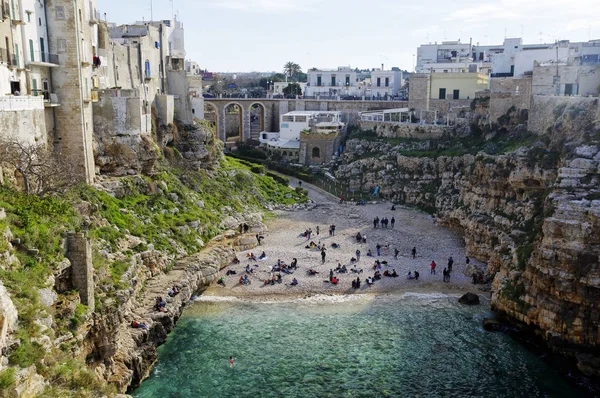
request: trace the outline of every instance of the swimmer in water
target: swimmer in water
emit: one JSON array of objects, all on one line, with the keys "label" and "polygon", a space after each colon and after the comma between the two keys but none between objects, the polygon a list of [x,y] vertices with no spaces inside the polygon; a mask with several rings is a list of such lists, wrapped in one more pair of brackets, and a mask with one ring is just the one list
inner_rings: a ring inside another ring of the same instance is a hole
[{"label": "swimmer in water", "polygon": [[234,360],[232,356],[231,355],[229,361],[230,364],[230,368],[233,368],[234,366]]}]

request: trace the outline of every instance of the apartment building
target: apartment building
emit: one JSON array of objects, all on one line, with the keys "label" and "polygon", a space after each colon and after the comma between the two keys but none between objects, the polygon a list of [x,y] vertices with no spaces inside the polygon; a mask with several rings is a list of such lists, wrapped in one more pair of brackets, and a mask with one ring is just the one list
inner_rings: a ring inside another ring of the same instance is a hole
[{"label": "apartment building", "polygon": [[382,98],[397,97],[400,90],[403,84],[402,72],[398,69],[394,70],[386,70],[382,69],[376,69],[372,71],[370,81],[370,92],[366,90],[365,95],[374,98]]},{"label": "apartment building", "polygon": [[330,97],[350,95],[351,96],[358,96],[362,95],[357,86],[358,81],[356,72],[349,67],[339,67],[336,69],[313,69],[308,71],[307,76],[306,96],[326,96]]}]

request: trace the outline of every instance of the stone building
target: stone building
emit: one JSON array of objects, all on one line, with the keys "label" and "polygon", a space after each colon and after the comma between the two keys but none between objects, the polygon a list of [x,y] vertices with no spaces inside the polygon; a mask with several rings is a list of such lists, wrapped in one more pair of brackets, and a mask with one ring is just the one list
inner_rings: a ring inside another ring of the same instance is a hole
[{"label": "stone building", "polygon": [[320,122],[315,125],[309,130],[301,132],[300,137],[300,141],[299,160],[301,164],[308,165],[321,165],[330,163],[337,152],[345,129],[345,124],[338,121],[330,121],[326,122]]},{"label": "stone building", "polygon": [[93,66],[97,53],[98,21],[96,17],[96,0],[46,0],[46,10],[50,53],[58,54],[59,67],[52,74],[53,85],[61,102],[60,107],[55,108],[55,116],[56,132],[54,138],[55,150],[64,158],[73,164],[75,174],[88,183],[93,181],[95,172],[93,152],[93,117],[92,102],[96,97],[97,81],[92,77],[94,73]]}]

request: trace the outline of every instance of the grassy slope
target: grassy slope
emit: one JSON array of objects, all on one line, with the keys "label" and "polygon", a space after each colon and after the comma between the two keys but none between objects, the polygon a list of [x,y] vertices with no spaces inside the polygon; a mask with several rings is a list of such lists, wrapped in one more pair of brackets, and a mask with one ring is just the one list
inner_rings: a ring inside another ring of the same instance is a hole
[{"label": "grassy slope", "polygon": [[[64,236],[67,231],[80,231],[84,217],[75,209],[83,204],[93,212],[92,223],[87,234],[96,241],[95,248],[102,247],[110,252],[117,252],[119,242],[129,234],[143,239],[140,246],[122,254],[125,259],[109,263],[100,256],[94,255],[95,266],[112,287],[112,293],[127,287],[120,279],[128,266],[127,259],[136,252],[145,251],[150,243],[158,250],[173,254],[176,249],[172,243],[190,254],[200,251],[203,243],[222,232],[218,227],[224,211],[264,211],[266,204],[282,203],[289,204],[305,200],[288,187],[284,180],[277,181],[270,176],[256,173],[262,172],[239,160],[226,158],[221,161],[221,167],[211,173],[204,171],[190,172],[162,166],[154,177],[124,178],[125,194],[119,199],[87,186],[76,187],[64,198],[40,198],[19,193],[6,187],[0,187],[0,208],[5,208],[8,218],[0,222],[0,234],[8,227],[20,242],[13,250],[20,264],[9,267],[1,263],[0,278],[11,294],[19,313],[19,327],[15,335],[22,343],[9,357],[11,366],[26,367],[35,365],[38,372],[52,383],[43,396],[99,396],[113,393],[112,388],[97,381],[81,359],[73,358],[73,347],[66,343],[47,351],[35,340],[49,338],[53,340],[70,332],[76,335],[78,326],[86,321],[85,307],[77,302],[77,292],[68,292],[58,298],[61,305],[45,309],[39,302],[38,290],[47,286],[47,282],[59,263],[64,260]],[[8,389],[14,382],[14,367],[0,373],[0,397],[8,393]],[[54,327],[43,331],[36,321],[50,315],[54,317]],[[198,221],[202,227],[198,230],[184,227],[191,221]],[[4,238],[0,239],[0,253],[9,250]],[[100,285],[106,286],[107,282],[101,280]]]}]

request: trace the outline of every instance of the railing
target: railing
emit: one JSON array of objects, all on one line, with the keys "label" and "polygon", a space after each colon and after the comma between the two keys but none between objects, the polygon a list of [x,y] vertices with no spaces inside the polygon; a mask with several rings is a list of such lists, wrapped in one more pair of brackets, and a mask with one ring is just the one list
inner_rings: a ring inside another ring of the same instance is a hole
[{"label": "railing", "polygon": [[14,54],[10,54],[8,50],[4,48],[0,48],[0,63],[4,63],[13,66],[11,65],[17,66],[17,60]]},{"label": "railing", "polygon": [[0,97],[0,111],[24,111],[29,110],[44,109],[44,98],[41,96],[7,96],[3,97]]},{"label": "railing", "polygon": [[40,58],[41,62],[49,63],[57,65],[59,65],[59,57],[57,54],[47,53],[39,53]]}]

